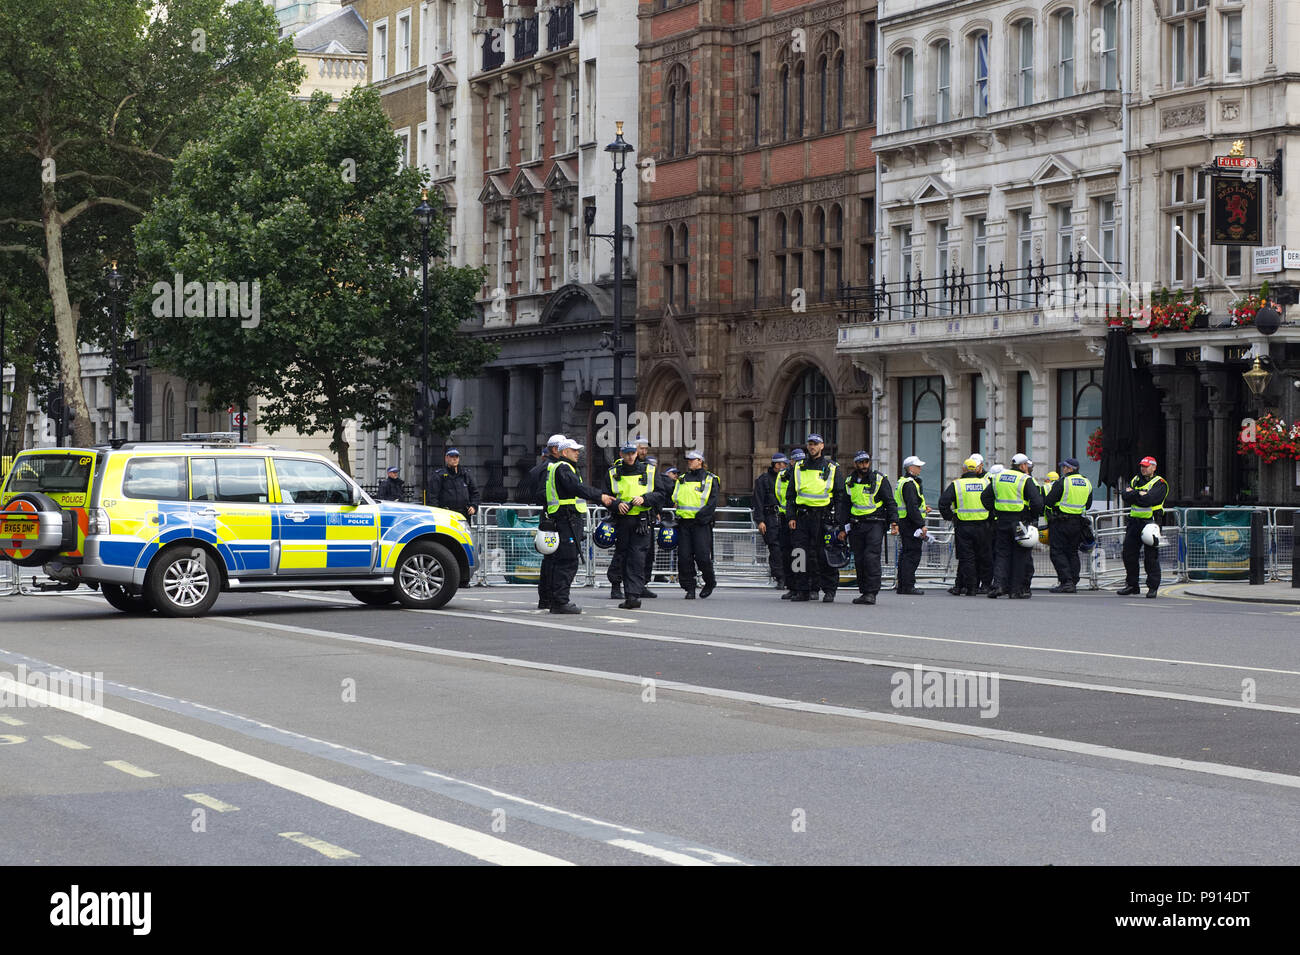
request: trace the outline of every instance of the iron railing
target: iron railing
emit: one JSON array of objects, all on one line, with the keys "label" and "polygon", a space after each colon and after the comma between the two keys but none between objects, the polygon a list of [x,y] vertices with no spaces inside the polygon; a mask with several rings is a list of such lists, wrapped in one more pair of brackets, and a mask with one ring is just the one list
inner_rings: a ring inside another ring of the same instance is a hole
[{"label": "iron railing", "polygon": [[552,51],[562,49],[572,43],[574,38],[574,3],[568,3],[552,8],[548,17],[547,30],[547,50]]}]

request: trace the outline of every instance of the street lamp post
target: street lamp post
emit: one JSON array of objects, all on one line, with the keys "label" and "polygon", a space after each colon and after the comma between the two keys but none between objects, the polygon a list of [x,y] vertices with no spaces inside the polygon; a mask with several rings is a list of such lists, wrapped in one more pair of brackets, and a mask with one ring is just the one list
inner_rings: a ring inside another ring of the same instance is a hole
[{"label": "street lamp post", "polygon": [[423,301],[421,389],[420,395],[421,415],[421,439],[420,443],[422,502],[427,504],[428,482],[428,460],[427,447],[430,430],[429,406],[428,366],[429,285],[428,280],[429,246],[429,234],[435,211],[428,201],[427,189],[422,189],[421,203],[414,211],[421,233],[421,246]]},{"label": "street lamp post", "polygon": [[107,277],[111,293],[111,354],[110,377],[110,441],[117,441],[116,388],[118,338],[118,293],[122,284],[122,274],[116,269],[117,263],[114,259]]},{"label": "street lamp post", "polygon": [[589,205],[583,216],[589,237],[602,238],[610,240],[614,250],[613,321],[613,396],[616,416],[620,413],[622,401],[622,360],[624,352],[622,334],[623,284],[623,176],[628,156],[635,148],[623,138],[623,121],[616,121],[616,139],[605,147],[605,151],[611,154],[615,176],[614,207],[614,226],[612,234],[602,234],[590,232],[595,218],[595,208]]}]

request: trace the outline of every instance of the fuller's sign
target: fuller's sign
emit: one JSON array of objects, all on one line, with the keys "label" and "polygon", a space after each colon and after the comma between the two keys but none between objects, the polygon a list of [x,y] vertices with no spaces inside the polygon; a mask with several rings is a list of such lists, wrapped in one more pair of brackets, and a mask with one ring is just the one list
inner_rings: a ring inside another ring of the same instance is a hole
[{"label": "fuller's sign", "polygon": [[1249,181],[1233,177],[1217,177],[1211,177],[1211,245],[1256,246],[1262,245],[1261,228],[1261,199],[1260,180]]}]

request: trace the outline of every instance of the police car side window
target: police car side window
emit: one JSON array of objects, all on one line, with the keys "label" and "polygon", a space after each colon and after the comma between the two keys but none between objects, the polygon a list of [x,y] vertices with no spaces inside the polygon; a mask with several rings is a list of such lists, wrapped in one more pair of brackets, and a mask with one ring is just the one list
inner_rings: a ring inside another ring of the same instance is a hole
[{"label": "police car side window", "polygon": [[192,458],[190,462],[191,490],[191,500],[198,501],[216,501],[216,469],[215,460],[211,458]]},{"label": "police car side window", "polygon": [[125,470],[122,487],[123,496],[129,498],[155,500],[186,500],[185,457],[166,457],[162,458],[135,458],[128,461]]},{"label": "police car side window", "polygon": [[269,503],[269,497],[267,476],[265,459],[260,458],[216,458],[216,500],[235,503]]},{"label": "police car side window", "polygon": [[342,477],[325,464],[315,461],[275,458],[275,467],[283,503],[316,504],[349,504],[351,499],[350,487]]}]

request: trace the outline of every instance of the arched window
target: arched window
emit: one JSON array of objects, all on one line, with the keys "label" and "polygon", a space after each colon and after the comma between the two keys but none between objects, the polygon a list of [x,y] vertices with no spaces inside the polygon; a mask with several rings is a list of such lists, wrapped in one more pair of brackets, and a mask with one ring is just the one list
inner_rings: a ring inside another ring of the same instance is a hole
[{"label": "arched window", "polygon": [[831,224],[831,236],[830,241],[834,243],[838,243],[843,241],[843,209],[838,203],[831,206],[831,214],[830,218]]},{"label": "arched window", "polygon": [[663,293],[666,304],[675,305],[675,289],[674,285],[676,256],[675,251],[675,233],[672,226],[668,226],[664,229],[663,276]]},{"label": "arched window", "polygon": [[801,58],[795,66],[795,93],[796,99],[794,128],[796,137],[803,137],[806,127],[806,113],[805,64]]},{"label": "arched window", "polygon": [[1017,106],[1033,105],[1034,99],[1034,22],[1028,18],[1015,23],[1013,34],[1015,45],[1013,65],[1013,74],[1016,78],[1017,98]]},{"label": "arched window", "polygon": [[933,475],[931,486],[937,485],[944,473],[943,423],[945,400],[944,383],[941,376],[900,378],[900,431],[898,473],[902,473],[901,463],[908,456],[915,455],[925,462],[924,475]]},{"label": "arched window", "polygon": [[1087,458],[1086,453],[1090,436],[1101,426],[1102,389],[1102,369],[1063,369],[1058,372],[1058,460],[1073,457],[1080,461],[1080,472],[1097,485],[1100,464]]},{"label": "arched window", "polygon": [[667,151],[668,156],[676,156],[677,146],[676,134],[677,128],[677,103],[678,91],[676,85],[669,85],[668,91]]},{"label": "arched window", "polygon": [[781,140],[789,139],[790,97],[790,67],[784,63],[780,68],[779,75],[781,119]]},{"label": "arched window", "polygon": [[824,436],[827,454],[834,454],[837,442],[837,416],[835,395],[829,382],[816,367],[807,367],[797,379],[785,406],[781,429],[781,445],[787,449],[803,445],[809,433],[816,433]]},{"label": "arched window", "polygon": [[980,117],[987,116],[989,109],[989,33],[982,31],[971,35],[969,39],[970,61],[972,65],[973,107],[974,115]]},{"label": "arched window", "polygon": [[199,390],[197,385],[189,384],[186,390],[185,430],[191,433],[196,433],[200,431],[199,424]]},{"label": "arched window", "polygon": [[667,146],[667,155],[673,156],[685,155],[689,150],[691,99],[691,86],[686,68],[682,64],[678,64],[670,70],[665,93],[667,104],[666,128],[662,137]]},{"label": "arched window", "polygon": [[826,222],[824,210],[819,206],[814,209],[814,245],[821,246],[826,244]]},{"label": "arched window", "polygon": [[843,55],[838,34],[829,31],[819,40],[816,59],[818,108],[817,119],[819,133],[843,127]]},{"label": "arched window", "polygon": [[788,246],[788,232],[787,219],[784,213],[778,212],[776,218],[778,241],[777,245],[778,249],[785,250]]},{"label": "arched window", "polygon": [[688,228],[685,224],[678,225],[677,243],[678,265],[678,283],[680,287],[680,299],[683,310],[688,309],[690,304],[689,295],[689,264],[690,260]]},{"label": "arched window", "polygon": [[175,395],[170,385],[165,390],[163,404],[163,420],[164,440],[176,440],[179,436],[177,425],[177,411]]},{"label": "arched window", "polygon": [[795,210],[791,216],[791,223],[792,241],[794,248],[802,247],[804,243],[803,216],[799,210]]},{"label": "arched window", "polygon": [[935,43],[932,49],[934,68],[934,117],[936,123],[946,123],[952,118],[951,101],[951,45],[945,40]]},{"label": "arched window", "polygon": [[900,97],[899,128],[905,130],[912,129],[915,124],[915,104],[914,61],[912,50],[905,50],[896,55],[896,61],[898,72]]},{"label": "arched window", "polygon": [[829,66],[827,58],[824,54],[818,57],[816,66],[817,74],[818,120],[818,132],[823,133],[828,130],[828,100]]},{"label": "arched window", "polygon": [[835,92],[834,107],[834,128],[838,130],[843,128],[844,118],[845,57],[843,52],[839,52],[835,57],[834,64],[834,88]]}]

